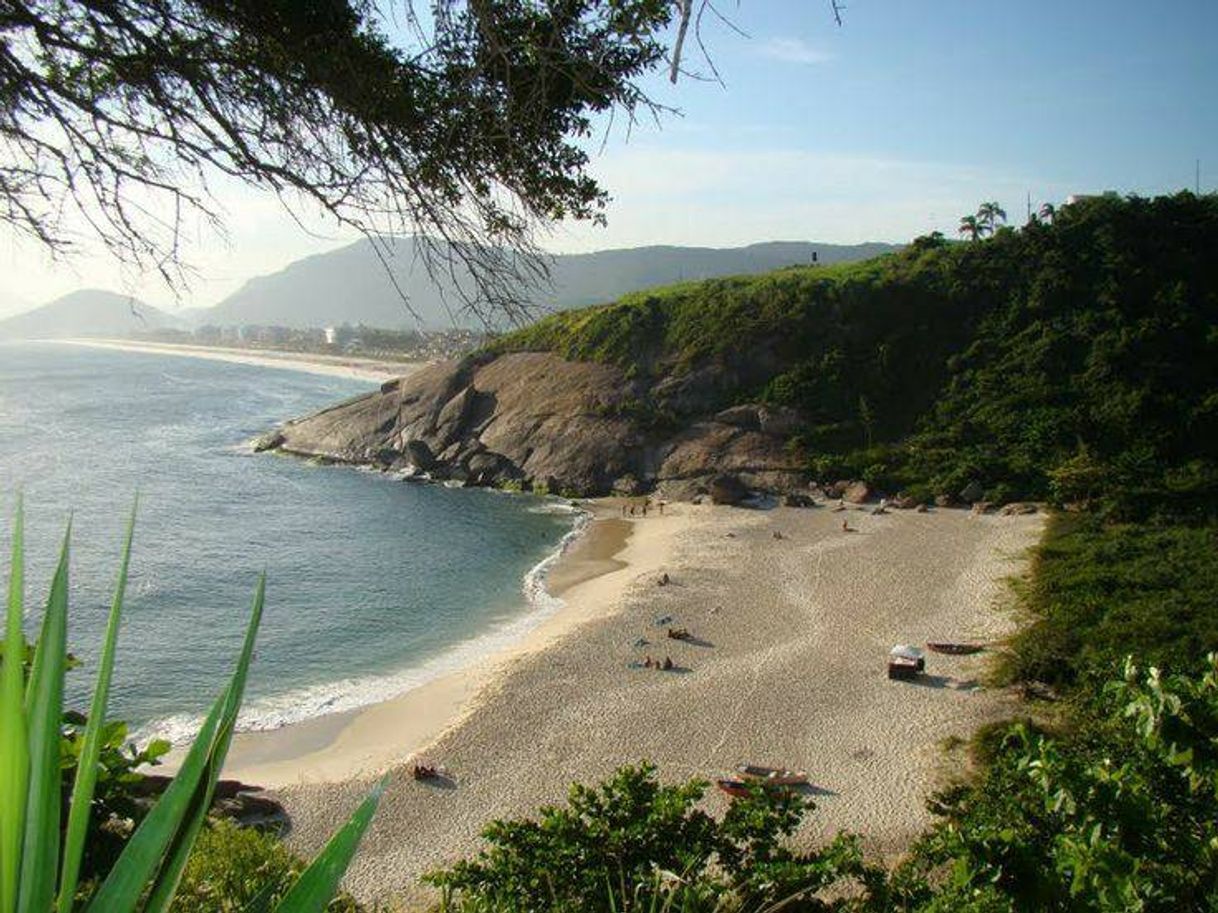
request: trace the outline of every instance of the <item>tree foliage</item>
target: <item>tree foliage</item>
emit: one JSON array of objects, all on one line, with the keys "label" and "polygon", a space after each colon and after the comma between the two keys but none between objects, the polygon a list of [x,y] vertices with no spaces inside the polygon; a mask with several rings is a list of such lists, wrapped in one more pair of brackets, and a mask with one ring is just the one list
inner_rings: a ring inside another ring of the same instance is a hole
[{"label": "tree foliage", "polygon": [[598,787],[572,786],[566,807],[543,807],[537,820],[494,821],[482,832],[489,846],[476,858],[428,875],[426,880],[442,889],[447,903],[461,909],[553,911],[686,910],[756,909],[786,899],[791,904],[783,909],[815,911],[835,908],[813,896],[826,886],[862,885],[882,877],[864,865],[858,843],[844,836],[814,854],[798,854],[785,844],[812,804],[792,792],[757,790],[750,798],[736,801],[720,821],[697,807],[708,785],[702,780],[667,786],[658,782],[653,765],[622,768]]},{"label": "tree foliage", "polygon": [[598,114],[618,111],[629,117],[652,107],[638,81],[664,60],[663,33],[677,7],[669,0],[564,0],[560,2],[439,0],[420,12],[409,2],[396,11],[364,0],[5,0],[0,15],[0,221],[58,251],[69,247],[81,221],[121,259],[179,281],[180,245],[188,215],[219,222],[208,185],[219,175],[279,194],[286,204],[319,208],[343,225],[372,236],[416,231],[428,240],[431,266],[462,273],[469,302],[518,314],[519,282],[536,280],[544,270],[532,240],[537,223],[564,218],[599,219],[607,196],[586,171],[588,157],[581,145]]}]

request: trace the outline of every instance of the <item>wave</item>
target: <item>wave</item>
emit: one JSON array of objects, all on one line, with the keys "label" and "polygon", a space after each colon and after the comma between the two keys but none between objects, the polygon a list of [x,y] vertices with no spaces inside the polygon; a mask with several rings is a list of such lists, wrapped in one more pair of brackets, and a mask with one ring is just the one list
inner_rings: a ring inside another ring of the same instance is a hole
[{"label": "wave", "polygon": [[[561,512],[574,514],[573,528],[562,537],[555,549],[527,572],[522,579],[522,591],[529,609],[518,617],[494,625],[491,629],[452,646],[425,661],[391,673],[354,677],[308,686],[280,694],[261,697],[250,702],[239,716],[237,727],[239,731],[268,731],[324,715],[350,711],[392,699],[451,673],[465,669],[517,643],[563,607],[563,601],[549,593],[546,584],[550,571],[585,530],[592,516],[587,511],[569,506]],[[141,744],[152,738],[164,738],[175,744],[187,743],[199,730],[204,716],[197,714],[179,714],[157,719],[139,727],[132,736]]]}]

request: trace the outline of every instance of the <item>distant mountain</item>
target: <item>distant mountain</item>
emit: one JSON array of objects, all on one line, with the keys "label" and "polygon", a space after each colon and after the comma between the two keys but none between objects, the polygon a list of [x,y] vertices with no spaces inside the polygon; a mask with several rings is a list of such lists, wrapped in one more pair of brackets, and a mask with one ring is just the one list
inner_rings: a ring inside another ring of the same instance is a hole
[{"label": "distant mountain", "polygon": [[[362,240],[336,251],[303,259],[278,272],[253,279],[215,307],[194,312],[198,324],[275,324],[297,327],[321,326],[349,322],[389,328],[413,328],[416,322],[403,303],[371,241]],[[587,254],[557,255],[552,262],[553,289],[534,289],[529,296],[540,309],[548,311],[611,301],[630,291],[677,281],[760,273],[787,266],[811,264],[814,252],[821,264],[858,260],[899,249],[893,244],[832,245],[807,242],[770,242],[729,249],[659,246],[601,251]],[[394,243],[394,255],[389,261],[397,285],[406,296],[424,328],[437,329],[455,325],[448,308],[457,305],[451,282],[440,285],[433,281],[415,255],[415,240],[407,237]],[[458,316],[457,326],[469,323]]]},{"label": "distant mountain", "polygon": [[0,338],[122,337],[149,330],[181,327],[182,321],[127,295],[96,289],[86,289],[70,293],[42,306],[0,321]]}]

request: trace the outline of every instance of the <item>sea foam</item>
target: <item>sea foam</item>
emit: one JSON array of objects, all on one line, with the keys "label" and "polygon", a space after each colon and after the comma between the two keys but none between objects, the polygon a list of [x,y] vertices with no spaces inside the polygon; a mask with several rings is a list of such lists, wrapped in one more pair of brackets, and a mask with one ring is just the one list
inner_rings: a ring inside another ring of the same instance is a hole
[{"label": "sea foam", "polygon": [[[549,593],[546,584],[550,571],[587,527],[591,514],[576,505],[555,499],[534,507],[530,511],[573,515],[573,527],[560,541],[556,549],[531,568],[523,577],[522,590],[527,606],[524,614],[494,624],[489,630],[454,645],[424,661],[391,673],[353,677],[299,688],[277,695],[268,695],[250,701],[239,716],[237,729],[243,731],[268,731],[324,715],[350,711],[392,699],[444,676],[470,667],[516,644],[564,606],[563,601]],[[202,715],[178,714],[154,720],[138,728],[132,736],[140,743],[156,736],[180,745],[194,737],[202,724]]]}]

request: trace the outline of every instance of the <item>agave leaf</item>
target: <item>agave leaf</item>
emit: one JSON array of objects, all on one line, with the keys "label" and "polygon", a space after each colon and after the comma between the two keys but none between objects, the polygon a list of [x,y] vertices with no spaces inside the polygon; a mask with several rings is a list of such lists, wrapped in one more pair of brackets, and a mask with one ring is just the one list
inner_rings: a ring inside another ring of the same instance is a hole
[{"label": "agave leaf", "polygon": [[53,579],[36,651],[26,698],[26,711],[28,718],[29,774],[17,902],[17,913],[44,913],[52,908],[59,855],[60,825],[60,747],[63,689],[66,659],[67,592],[71,525],[69,521]]},{"label": "agave leaf", "polygon": [[222,735],[239,707],[261,613],[261,599],[257,598],[247,631],[245,645],[230,683],[214,704],[173,781],[130,839],[88,908],[89,913],[125,913],[134,909],[151,883],[154,896],[159,896],[159,885],[172,875],[179,849],[189,850],[189,843],[182,838],[197,832],[199,807],[205,793],[210,797],[210,791],[218,774],[219,765],[214,765],[217,747],[228,742]]},{"label": "agave leaf", "polygon": [[138,501],[137,497],[128,524],[113,601],[111,607],[99,667],[97,681],[90,708],[73,788],[63,854],[57,911],[61,913],[71,913],[77,885],[97,777],[97,766],[101,751],[102,733],[112,675],[117,638],[127,581],[130,556]]},{"label": "agave leaf", "polygon": [[234,732],[238,713],[243,699],[246,675],[252,656],[265,598],[265,573],[257,582],[251,618],[238,667],[242,674],[235,676],[229,691],[225,709],[212,753],[200,781],[189,811],[179,832],[166,856],[144,908],[144,913],[162,913],[171,903],[199,831],[206,820],[211,805],[216,783],[222,770]]},{"label": "agave leaf", "polygon": [[344,826],[333,836],[319,855],[301,875],[276,908],[276,913],[322,913],[336,892],[340,881],[350,862],[360,841],[374,814],[389,780],[387,774],[365,799]]},{"label": "agave leaf", "polygon": [[23,626],[23,579],[24,561],[22,500],[18,496],[13,530],[3,666],[0,670],[0,913],[11,913],[16,907],[28,771],[28,751],[24,705],[23,665],[25,646]]}]

